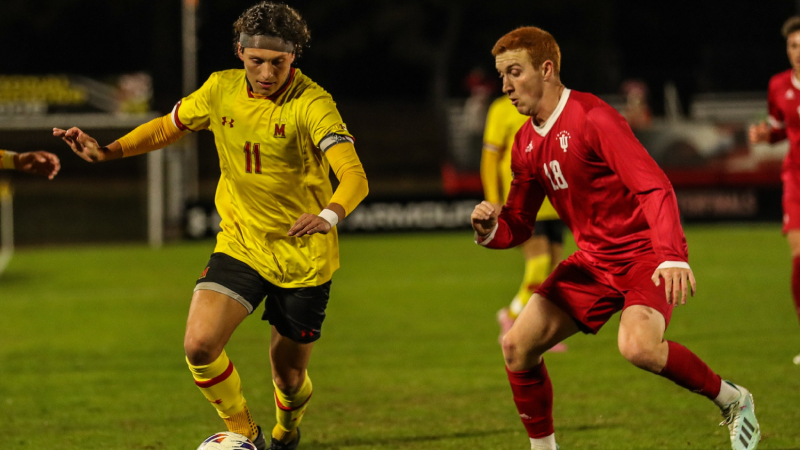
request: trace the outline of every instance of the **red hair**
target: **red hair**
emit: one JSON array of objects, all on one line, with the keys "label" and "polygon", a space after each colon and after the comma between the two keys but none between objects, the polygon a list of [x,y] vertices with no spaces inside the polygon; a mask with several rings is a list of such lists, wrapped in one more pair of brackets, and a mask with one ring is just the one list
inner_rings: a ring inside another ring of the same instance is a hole
[{"label": "red hair", "polygon": [[549,59],[553,64],[555,75],[560,74],[560,67],[561,57],[560,48],[551,34],[537,27],[520,27],[508,33],[499,39],[491,51],[494,57],[507,51],[523,49],[526,50],[534,66],[538,67]]}]

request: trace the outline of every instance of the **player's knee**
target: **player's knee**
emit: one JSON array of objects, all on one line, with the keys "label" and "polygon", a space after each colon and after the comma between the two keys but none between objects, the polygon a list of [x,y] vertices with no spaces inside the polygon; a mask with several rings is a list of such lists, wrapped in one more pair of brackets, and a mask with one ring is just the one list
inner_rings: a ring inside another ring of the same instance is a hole
[{"label": "player's knee", "polygon": [[502,348],[506,366],[513,371],[524,370],[531,361],[538,361],[540,354],[535,351],[535,346],[523,345],[513,333],[506,333],[502,340]]},{"label": "player's knee", "polygon": [[298,392],[302,386],[304,379],[304,372],[300,371],[284,371],[286,372],[276,374],[273,379],[278,389],[286,395],[292,395]]},{"label": "player's knee", "polygon": [[184,347],[185,353],[190,364],[195,365],[205,365],[210,364],[216,360],[221,353],[221,351],[216,344],[208,340],[200,339],[187,336],[184,341]]},{"label": "player's knee", "polygon": [[650,345],[649,343],[634,339],[627,339],[619,341],[619,350],[623,357],[636,366],[643,369],[651,371],[656,371],[660,370],[659,363],[659,354],[657,346]]}]

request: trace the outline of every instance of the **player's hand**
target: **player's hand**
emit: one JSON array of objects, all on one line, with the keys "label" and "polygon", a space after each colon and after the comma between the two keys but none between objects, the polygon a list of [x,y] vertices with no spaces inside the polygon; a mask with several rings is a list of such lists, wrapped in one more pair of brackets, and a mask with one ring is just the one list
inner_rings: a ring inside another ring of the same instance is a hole
[{"label": "player's hand", "polygon": [[751,125],[749,129],[749,139],[750,143],[768,143],[770,138],[770,129],[768,125],[764,120],[758,124]]},{"label": "player's hand", "polygon": [[76,127],[66,130],[55,128],[53,130],[53,135],[60,138],[69,145],[73,152],[83,159],[89,162],[98,162],[106,160],[106,151],[98,144],[96,140]]},{"label": "player's hand", "polygon": [[489,235],[497,223],[499,211],[496,207],[489,202],[483,201],[475,207],[471,215],[471,224],[477,235],[483,238]]},{"label": "player's hand", "polygon": [[691,286],[691,295],[694,296],[696,292],[696,281],[691,269],[674,268],[664,268],[658,269],[653,273],[652,280],[656,286],[660,286],[661,280],[663,277],[666,299],[667,302],[675,306],[686,303],[689,286]]},{"label": "player's hand", "polygon": [[288,236],[301,237],[305,235],[310,235],[318,233],[327,234],[332,228],[330,223],[325,219],[317,215],[306,213],[304,213],[288,231]]},{"label": "player's hand", "polygon": [[59,158],[54,154],[43,151],[35,151],[33,152],[20,153],[15,156],[15,164],[16,170],[31,174],[44,176],[51,180],[57,175],[61,167]]}]

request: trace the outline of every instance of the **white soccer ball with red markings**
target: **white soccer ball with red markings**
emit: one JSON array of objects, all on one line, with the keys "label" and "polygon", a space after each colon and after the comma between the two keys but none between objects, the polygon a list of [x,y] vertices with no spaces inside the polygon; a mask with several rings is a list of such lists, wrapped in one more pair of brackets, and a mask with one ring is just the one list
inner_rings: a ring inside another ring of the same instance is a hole
[{"label": "white soccer ball with red markings", "polygon": [[204,440],[196,450],[256,450],[255,445],[246,437],[240,434],[229,432],[221,432],[213,435]]}]

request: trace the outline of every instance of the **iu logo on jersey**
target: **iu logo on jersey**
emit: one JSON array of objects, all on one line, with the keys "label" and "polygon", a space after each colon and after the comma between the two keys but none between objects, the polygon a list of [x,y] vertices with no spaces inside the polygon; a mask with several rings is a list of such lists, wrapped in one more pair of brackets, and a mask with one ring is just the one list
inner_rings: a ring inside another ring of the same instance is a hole
[{"label": "iu logo on jersey", "polygon": [[560,131],[557,136],[558,137],[560,146],[564,152],[567,152],[567,148],[568,146],[569,140],[571,137],[568,131],[564,130]]},{"label": "iu logo on jersey", "polygon": [[274,137],[281,138],[285,138],[285,123],[283,124],[277,124],[276,122],[275,126]]},{"label": "iu logo on jersey", "polygon": [[222,120],[222,124],[224,128],[225,125],[229,125],[231,129],[232,128],[234,127],[234,120],[232,117],[229,121],[227,117],[223,117]]}]

